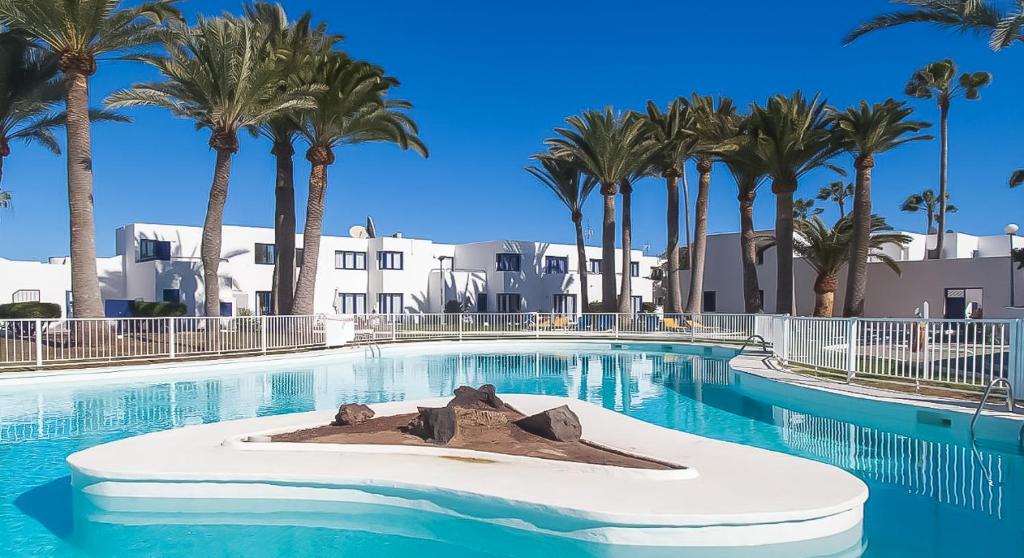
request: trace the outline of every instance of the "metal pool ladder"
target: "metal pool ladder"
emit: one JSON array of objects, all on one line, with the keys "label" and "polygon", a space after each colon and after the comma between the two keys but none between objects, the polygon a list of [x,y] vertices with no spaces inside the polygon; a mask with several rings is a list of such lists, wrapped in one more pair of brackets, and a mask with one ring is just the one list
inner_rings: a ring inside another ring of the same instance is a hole
[{"label": "metal pool ladder", "polygon": [[[970,423],[970,433],[972,441],[975,439],[975,430],[976,424],[992,391],[996,386],[1001,384],[1005,386],[1006,390],[1007,410],[1011,413],[1016,413],[1012,385],[1006,378],[994,378],[986,388]],[[1024,425],[1023,423],[1018,438],[1019,447],[1024,448]]]},{"label": "metal pool ladder", "polygon": [[760,342],[763,352],[768,352],[766,340],[760,335],[754,334],[747,337],[741,347],[740,352],[742,353],[747,347],[750,343],[756,340]]},{"label": "metal pool ladder", "polygon": [[366,357],[367,350],[369,353],[369,358],[381,358],[381,350],[378,344],[373,342],[369,342],[364,349],[364,357]]}]

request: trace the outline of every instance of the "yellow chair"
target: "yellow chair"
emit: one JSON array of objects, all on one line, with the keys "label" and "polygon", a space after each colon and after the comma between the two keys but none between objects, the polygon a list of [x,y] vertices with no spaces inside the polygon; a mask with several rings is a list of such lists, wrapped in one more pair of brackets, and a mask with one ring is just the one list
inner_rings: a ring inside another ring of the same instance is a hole
[{"label": "yellow chair", "polygon": [[688,328],[679,324],[678,320],[675,318],[663,318],[663,325],[666,330],[675,331],[687,331]]}]

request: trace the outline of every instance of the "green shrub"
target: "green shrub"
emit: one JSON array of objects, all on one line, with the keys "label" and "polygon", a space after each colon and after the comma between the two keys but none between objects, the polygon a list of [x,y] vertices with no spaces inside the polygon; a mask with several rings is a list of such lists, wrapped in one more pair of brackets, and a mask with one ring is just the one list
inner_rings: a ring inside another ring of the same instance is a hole
[{"label": "green shrub", "polygon": [[55,319],[61,317],[61,309],[60,305],[54,303],[32,302],[20,302],[0,305],[0,319]]},{"label": "green shrub", "polygon": [[465,309],[463,303],[457,300],[448,300],[445,304],[444,309],[444,313],[449,314],[459,314],[464,313]]},{"label": "green shrub", "polygon": [[182,303],[166,302],[149,302],[138,300],[132,302],[132,315],[135,317],[177,317],[184,316],[187,311],[186,305]]}]

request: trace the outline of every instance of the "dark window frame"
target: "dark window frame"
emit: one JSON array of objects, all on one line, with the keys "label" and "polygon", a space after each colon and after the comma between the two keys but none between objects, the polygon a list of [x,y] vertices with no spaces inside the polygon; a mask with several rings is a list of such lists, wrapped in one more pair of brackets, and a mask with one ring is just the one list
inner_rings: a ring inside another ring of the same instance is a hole
[{"label": "dark window frame", "polygon": [[[154,239],[142,238],[139,241],[139,254],[137,260],[138,262],[157,261],[170,261],[170,241]],[[166,246],[165,250],[160,249]]]},{"label": "dark window frame", "polygon": [[603,266],[603,260],[599,258],[589,258],[588,261],[588,272],[592,274],[601,274]]},{"label": "dark window frame", "polygon": [[[378,250],[376,254],[377,265],[379,270],[404,270],[404,252],[397,251]],[[394,260],[397,255],[397,265],[396,267]],[[388,265],[384,265],[386,260]]]},{"label": "dark window frame", "polygon": [[640,277],[640,261],[630,261],[630,277]]},{"label": "dark window frame", "polygon": [[[348,270],[361,270],[365,271],[367,268],[367,251],[337,250],[335,253],[335,269]],[[351,255],[352,257],[353,267],[346,266],[346,256]],[[341,259],[339,264],[339,255]]]},{"label": "dark window frame", "polygon": [[[545,256],[545,273],[550,274],[567,274],[569,271],[569,262],[567,256]],[[552,268],[555,263],[559,264],[553,267],[558,268],[553,271]]]},{"label": "dark window frame", "polygon": [[[358,314],[366,312],[367,297],[367,293],[337,293],[340,301],[340,308],[336,309],[339,314]],[[357,301],[361,299],[362,305],[362,312],[357,312],[359,305]],[[351,310],[347,307],[350,303],[354,306]]]},{"label": "dark window frame", "polygon": [[[519,293],[498,293],[496,296],[496,309],[498,313],[522,313],[522,295]],[[509,304],[509,301],[515,300],[515,305]]]},{"label": "dark window frame", "polygon": [[[277,249],[275,244],[271,243],[255,243],[254,248],[254,260],[256,265],[275,265],[276,263]],[[269,258],[270,261],[265,261]]]},{"label": "dark window frame", "polygon": [[[495,253],[495,270],[501,272],[519,272],[522,268],[522,254],[518,253]],[[514,265],[509,265],[509,263],[514,263]],[[506,265],[502,265],[504,261]]]}]

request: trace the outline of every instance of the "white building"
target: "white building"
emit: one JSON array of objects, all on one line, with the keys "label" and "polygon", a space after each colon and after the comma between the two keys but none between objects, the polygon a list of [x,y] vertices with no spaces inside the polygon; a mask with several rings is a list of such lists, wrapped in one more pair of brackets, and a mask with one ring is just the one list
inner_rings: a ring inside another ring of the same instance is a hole
[{"label": "white building", "polygon": [[[581,312],[579,268],[576,246],[525,241],[496,241],[465,244],[443,244],[396,236],[369,238],[324,236],[321,242],[314,308],[317,313],[403,313],[442,312],[446,301],[458,300],[471,312]],[[202,314],[204,295],[200,250],[202,229],[198,227],[133,223],[116,229],[116,256],[98,259],[97,270],[108,315],[122,315],[131,300],[180,301],[187,306],[189,314]],[[258,314],[268,312],[275,255],[274,232],[271,228],[224,226],[223,234],[220,295],[223,315],[234,314],[244,307]],[[0,260],[0,303],[36,300],[59,303],[67,314],[70,304],[70,266],[67,258],[53,258],[47,262]],[[633,250],[631,270],[634,309],[653,300],[652,269],[658,268],[659,259]],[[587,247],[590,300],[600,300],[600,247]],[[297,235],[297,262],[301,262],[302,235]],[[616,262],[621,268],[621,251],[617,251]]]},{"label": "white building", "polygon": [[[905,247],[888,246],[886,252],[899,262],[902,273],[897,275],[881,262],[869,262],[865,315],[872,317],[910,317],[928,301],[931,318],[964,318],[980,307],[984,318],[1024,318],[1024,308],[1011,308],[1010,285],[1011,278],[1010,239],[1006,235],[978,236],[961,233],[947,233],[942,259],[926,259],[926,249],[935,247],[935,236],[904,232],[913,240]],[[739,232],[710,235],[708,239],[704,286],[704,310],[726,313],[739,313],[744,311]],[[810,315],[814,307],[813,285],[816,274],[804,261],[795,262],[795,286],[796,314]],[[770,248],[758,262],[757,271],[765,311],[774,313],[776,300],[776,251]],[[1024,306],[1024,273],[1014,267],[1014,306]],[[841,315],[845,294],[846,268],[840,272],[840,281],[835,297],[835,314]],[[686,297],[690,272],[683,272],[682,293]],[[1024,237],[1015,236],[1012,241],[1015,248],[1024,247]],[[657,296],[659,303],[664,294],[659,292]]]}]

